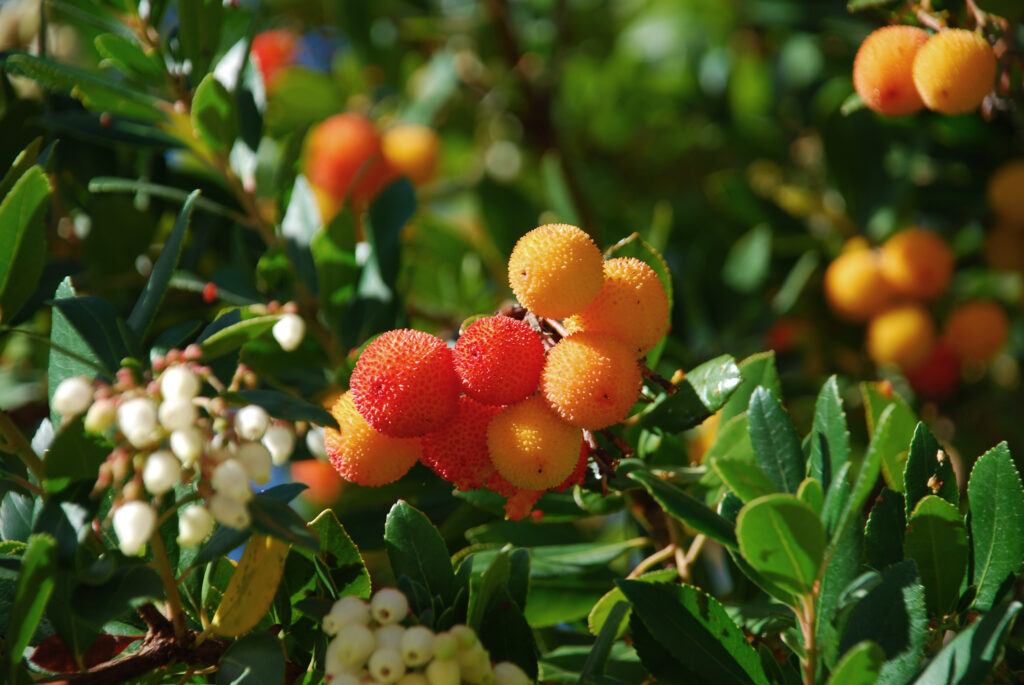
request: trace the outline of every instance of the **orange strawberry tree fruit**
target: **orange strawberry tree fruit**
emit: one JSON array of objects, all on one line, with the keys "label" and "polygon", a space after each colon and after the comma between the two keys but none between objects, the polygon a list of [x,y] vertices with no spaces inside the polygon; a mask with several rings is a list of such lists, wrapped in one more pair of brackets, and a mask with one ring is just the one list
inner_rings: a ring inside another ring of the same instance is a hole
[{"label": "orange strawberry tree fruit", "polygon": [[[881,206],[857,229],[871,174],[847,174],[817,200],[788,183],[793,176],[817,181],[821,144],[804,113],[828,111],[830,130],[858,117],[955,144],[1010,109],[1020,76],[1018,5],[1004,0],[905,3],[851,0],[887,22],[856,49],[842,20],[820,44],[807,26],[835,8],[762,0],[738,3],[620,3],[610,13],[589,3],[255,3],[197,0],[0,2],[0,161],[0,682],[471,685],[687,683],[999,683],[1019,681],[1024,665],[1021,576],[1024,559],[1024,486],[1009,442],[974,444],[992,419],[982,407],[955,424],[935,408],[992,373],[1014,379],[1024,250],[1024,167],[1010,146],[976,179],[955,159],[937,167],[980,187],[965,236],[931,220],[938,210]],[[794,348],[841,326],[857,348],[834,375],[824,354],[799,369],[783,352],[761,351],[762,332],[749,326],[809,302],[822,316],[790,316],[769,337]],[[887,164],[923,184],[935,169],[898,149]],[[790,276],[762,300],[754,293],[778,274],[772,253],[801,255]],[[819,99],[807,91],[840,58],[842,73]],[[737,242],[724,215],[761,222]],[[774,153],[738,182],[730,166]],[[744,189],[746,180],[774,201],[770,212]],[[832,258],[819,261],[818,239],[826,234]],[[804,213],[798,232],[784,219]]]}]

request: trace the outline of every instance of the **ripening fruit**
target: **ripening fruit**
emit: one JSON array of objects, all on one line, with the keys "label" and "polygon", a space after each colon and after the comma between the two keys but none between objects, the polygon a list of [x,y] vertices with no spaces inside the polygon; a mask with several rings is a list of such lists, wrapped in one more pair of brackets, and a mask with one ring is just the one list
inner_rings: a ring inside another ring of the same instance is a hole
[{"label": "ripening fruit", "polygon": [[925,308],[915,302],[895,306],[871,319],[867,333],[867,344],[869,356],[878,364],[894,364],[910,371],[925,361],[934,343],[935,337],[935,327],[931,316]]},{"label": "ripening fruit", "polygon": [[429,127],[417,124],[402,124],[385,131],[382,136],[382,148],[384,159],[398,175],[407,176],[414,185],[420,186],[431,180],[436,169],[440,146],[438,134]]},{"label": "ripening fruit", "polygon": [[393,178],[393,172],[382,159],[381,140],[371,121],[361,114],[346,112],[330,117],[312,129],[306,139],[304,171],[311,184],[321,193],[319,197],[325,221],[334,214],[348,196],[357,210],[363,208]]},{"label": "ripening fruit", "polygon": [[620,339],[640,358],[653,349],[669,330],[669,303],[665,289],[657,275],[649,265],[636,258],[615,258],[603,262],[604,279],[602,288],[596,299],[583,310],[565,321],[565,326],[570,332],[589,331],[608,333]]},{"label": "ripening fruit", "polygon": [[457,408],[460,386],[454,365],[452,352],[441,339],[427,333],[410,329],[386,331],[369,344],[360,355],[350,379],[351,394],[356,407],[370,425],[386,435],[402,438],[421,436],[439,429],[454,415]]},{"label": "ripening fruit", "polygon": [[374,429],[357,410],[353,402],[351,392],[345,392],[330,411],[339,425],[339,429],[327,428],[324,433],[326,451],[332,465],[345,480],[366,486],[379,486],[395,481],[407,473],[420,457],[419,440],[395,438],[385,435]]},{"label": "ripening fruit", "polygon": [[461,396],[455,416],[442,428],[421,438],[422,462],[440,476],[461,490],[468,490],[482,487],[493,469],[487,450],[487,426],[501,407],[482,404],[467,396]]},{"label": "ripening fruit", "polygon": [[265,88],[269,90],[280,70],[294,62],[297,51],[298,36],[290,30],[271,30],[257,34],[253,39],[251,54],[259,69]]},{"label": "ripening fruit", "polygon": [[1004,164],[997,169],[988,182],[987,193],[988,201],[993,211],[1000,219],[1016,226],[1019,230],[1024,228],[1024,159],[1014,159]]},{"label": "ripening fruit", "polygon": [[927,358],[916,368],[906,373],[906,377],[911,386],[918,394],[927,399],[940,400],[950,396],[956,388],[960,375],[960,366],[959,361],[945,341],[940,338],[934,344]]},{"label": "ripening fruit", "polygon": [[929,300],[939,296],[946,290],[954,271],[954,255],[948,243],[939,235],[921,228],[910,228],[901,231],[889,238],[882,247],[881,270],[886,280],[898,295]]},{"label": "ripening fruit", "polygon": [[579,456],[573,471],[563,482],[553,488],[558,492],[563,492],[571,488],[576,485],[582,485],[585,480],[586,473],[589,457],[589,450],[585,441],[581,441]]},{"label": "ripening fruit", "polygon": [[993,269],[1008,271],[1019,271],[1024,270],[1024,231],[1011,224],[999,223],[987,235],[985,245],[985,255],[986,261]]},{"label": "ripening fruit", "polygon": [[882,273],[881,253],[875,250],[866,249],[844,251],[829,264],[824,277],[824,285],[826,297],[831,308],[839,317],[854,322],[863,322],[883,310],[890,302],[892,295],[891,288]]},{"label": "ripening fruit", "polygon": [[303,459],[305,460],[294,461],[289,464],[292,479],[296,482],[303,483],[309,487],[300,494],[304,499],[317,506],[329,506],[338,500],[344,486],[344,481],[330,463],[316,459]]},{"label": "ripening fruit", "polygon": [[974,300],[957,306],[945,321],[943,339],[956,356],[966,362],[984,363],[992,359],[1006,344],[1009,332],[1008,318],[1003,308],[990,300]]},{"label": "ripening fruit", "polygon": [[508,263],[509,284],[519,303],[540,317],[563,318],[581,311],[591,303],[600,291],[603,283],[603,257],[589,235],[579,228],[564,224],[548,224],[532,230],[521,237],[514,247]]},{"label": "ripening fruit", "polygon": [[476,320],[461,334],[453,350],[455,367],[464,392],[479,402],[492,405],[507,405],[523,400],[536,390],[544,362],[544,346],[539,335],[526,322],[505,316],[492,316]]},{"label": "ripening fruit", "polygon": [[515,487],[527,490],[543,490],[559,484],[571,474],[577,462],[581,434],[579,430],[561,420],[549,407],[541,395],[534,395],[526,400],[503,409],[492,419],[487,432],[487,440],[492,462],[500,475]]},{"label": "ripening fruit", "polygon": [[963,29],[949,29],[935,34],[919,50],[913,64],[913,81],[921,98],[929,109],[946,114],[959,114],[972,111],[978,107],[994,86],[997,71],[997,63],[992,47],[984,37],[975,32]]},{"label": "ripening fruit", "polygon": [[913,113],[923,108],[924,104],[913,82],[913,64],[918,51],[929,39],[929,34],[922,29],[910,26],[894,25],[875,30],[863,41],[856,55],[853,68],[853,78],[855,89],[870,109],[887,116],[899,116]]},{"label": "ripening fruit", "polygon": [[597,430],[622,421],[638,399],[642,380],[640,369],[631,350],[616,338],[606,333],[582,332],[565,337],[549,350],[542,376],[541,387],[544,398],[559,416],[571,425],[586,429]]}]

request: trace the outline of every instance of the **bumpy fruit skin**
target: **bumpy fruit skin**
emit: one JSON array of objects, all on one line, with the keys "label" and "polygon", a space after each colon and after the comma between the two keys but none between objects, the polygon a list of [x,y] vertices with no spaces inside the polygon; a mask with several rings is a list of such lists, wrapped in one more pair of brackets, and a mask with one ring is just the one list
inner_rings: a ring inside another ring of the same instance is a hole
[{"label": "bumpy fruit skin", "polygon": [[949,29],[935,34],[919,50],[913,64],[913,81],[921,98],[929,109],[946,114],[958,114],[974,111],[993,88],[997,71],[997,63],[992,47],[985,38],[975,32],[963,29]]},{"label": "bumpy fruit skin", "polygon": [[867,334],[867,343],[869,355],[877,364],[895,364],[907,371],[913,370],[925,361],[935,341],[935,328],[933,320],[925,308],[915,303],[908,303],[891,308],[873,318],[869,324]]},{"label": "bumpy fruit skin", "polygon": [[604,277],[602,289],[596,298],[584,310],[564,321],[569,332],[588,331],[604,332],[616,336],[632,349],[637,357],[641,357],[654,348],[667,332],[669,325],[669,304],[667,295],[661,281],[650,266],[636,258],[615,258],[603,262]]},{"label": "bumpy fruit skin", "polygon": [[892,289],[883,275],[881,253],[875,250],[874,249],[844,251],[829,264],[824,277],[824,285],[827,301],[834,312],[842,318],[852,322],[864,322],[886,308],[892,298]]},{"label": "bumpy fruit skin", "polygon": [[894,235],[882,246],[882,257],[881,264],[882,274],[896,293],[903,296],[928,300],[936,298],[946,290],[954,270],[954,256],[948,243],[935,233],[919,228],[908,228]]},{"label": "bumpy fruit skin", "polygon": [[306,484],[308,488],[301,493],[304,499],[317,506],[328,506],[337,501],[344,487],[344,481],[336,470],[329,463],[316,459],[304,459],[290,462],[291,476],[294,481]]},{"label": "bumpy fruit skin", "polygon": [[544,346],[538,334],[523,321],[504,316],[494,316],[479,319],[466,328],[456,343],[453,351],[455,367],[464,392],[474,399],[485,404],[500,405],[512,404],[526,398],[536,390],[544,362]]},{"label": "bumpy fruit skin", "polygon": [[541,395],[534,395],[526,400],[503,409],[495,415],[488,427],[487,436],[488,447],[492,462],[500,475],[516,488],[539,491],[558,485],[572,473],[577,463],[581,438],[580,430],[562,421],[548,406]]},{"label": "bumpy fruit skin", "polygon": [[582,485],[585,480],[586,472],[589,459],[589,450],[585,441],[582,440],[578,459],[573,471],[563,482],[553,488],[558,492],[563,492],[577,485]]},{"label": "bumpy fruit skin", "polygon": [[482,487],[486,479],[493,471],[487,448],[487,428],[494,415],[499,411],[500,407],[483,404],[465,396],[461,396],[455,416],[442,428],[421,438],[422,462],[444,479],[454,484],[458,490],[467,490]]},{"label": "bumpy fruit skin", "polygon": [[330,411],[339,425],[339,429],[327,428],[324,434],[326,450],[332,465],[344,479],[365,486],[379,486],[395,481],[404,476],[420,458],[421,452],[419,441],[414,439],[403,439],[390,437],[379,432],[369,425],[357,410],[350,392],[345,392]]},{"label": "bumpy fruit skin", "polygon": [[556,413],[569,424],[586,429],[597,430],[617,423],[625,418],[638,398],[642,381],[641,373],[632,351],[615,337],[605,333],[581,332],[565,337],[549,350],[542,376],[541,387],[544,398]]},{"label": "bumpy fruit skin", "polygon": [[854,60],[853,77],[855,89],[870,109],[887,116],[898,116],[911,114],[923,108],[924,104],[913,82],[913,64],[918,51],[929,39],[929,34],[922,29],[908,26],[886,26],[871,33],[862,43]]},{"label": "bumpy fruit skin", "polygon": [[916,368],[906,373],[907,379],[913,389],[924,398],[934,400],[942,400],[952,395],[958,384],[960,373],[960,363],[944,340],[940,339],[935,342],[926,360]]},{"label": "bumpy fruit skin", "polygon": [[253,39],[251,53],[259,69],[265,88],[270,90],[276,77],[282,69],[295,61],[297,50],[298,36],[290,30],[272,30],[258,33]]},{"label": "bumpy fruit skin", "polygon": [[357,210],[363,208],[395,175],[383,159],[380,137],[369,119],[357,113],[346,112],[329,117],[311,130],[306,141],[304,164],[304,171],[311,184],[318,190],[325,221],[336,212],[347,196]]},{"label": "bumpy fruit skin", "polygon": [[407,176],[414,185],[424,185],[432,179],[436,170],[440,147],[440,143],[437,133],[429,127],[417,124],[403,124],[387,130],[382,137],[382,149],[385,160],[397,174]]},{"label": "bumpy fruit skin", "polygon": [[1024,159],[1016,159],[1008,162],[999,167],[990,179],[987,188],[987,198],[993,212],[1002,220],[1014,226],[1019,230],[1024,230]]},{"label": "bumpy fruit skin", "polygon": [[350,380],[350,386],[355,405],[370,425],[386,435],[403,438],[422,436],[441,428],[456,413],[460,387],[451,351],[441,339],[427,333],[410,329],[386,331],[367,346],[357,361]]},{"label": "bumpy fruit skin", "polygon": [[520,303],[539,316],[551,318],[564,318],[583,310],[596,298],[603,284],[603,258],[597,247],[589,236],[579,228],[564,224],[548,224],[530,231],[521,237],[513,249],[508,265],[510,287]]},{"label": "bumpy fruit skin", "polygon": [[1009,325],[1008,318],[1002,307],[988,300],[975,300],[960,305],[951,312],[944,325],[943,338],[954,354],[964,362],[983,363],[992,359],[1005,345],[1009,334]]}]

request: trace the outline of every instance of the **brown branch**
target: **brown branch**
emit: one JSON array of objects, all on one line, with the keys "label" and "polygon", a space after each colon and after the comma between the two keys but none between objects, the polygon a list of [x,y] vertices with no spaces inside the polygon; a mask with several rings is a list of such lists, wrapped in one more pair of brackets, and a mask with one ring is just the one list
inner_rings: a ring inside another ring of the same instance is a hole
[{"label": "brown branch", "polygon": [[648,367],[644,364],[640,364],[643,377],[662,388],[670,396],[675,394],[678,390],[678,386]]}]

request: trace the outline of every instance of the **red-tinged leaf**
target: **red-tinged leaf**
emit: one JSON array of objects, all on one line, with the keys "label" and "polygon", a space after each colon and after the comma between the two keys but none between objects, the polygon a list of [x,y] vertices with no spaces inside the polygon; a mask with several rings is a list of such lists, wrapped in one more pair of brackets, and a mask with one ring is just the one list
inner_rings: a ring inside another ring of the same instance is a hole
[{"label": "red-tinged leaf", "polygon": [[[56,634],[40,642],[30,658],[31,663],[47,671],[58,673],[77,673],[79,669],[73,653]],[[83,656],[83,664],[87,669],[107,661],[122,653],[131,644],[145,636],[125,636],[101,634]]]}]

